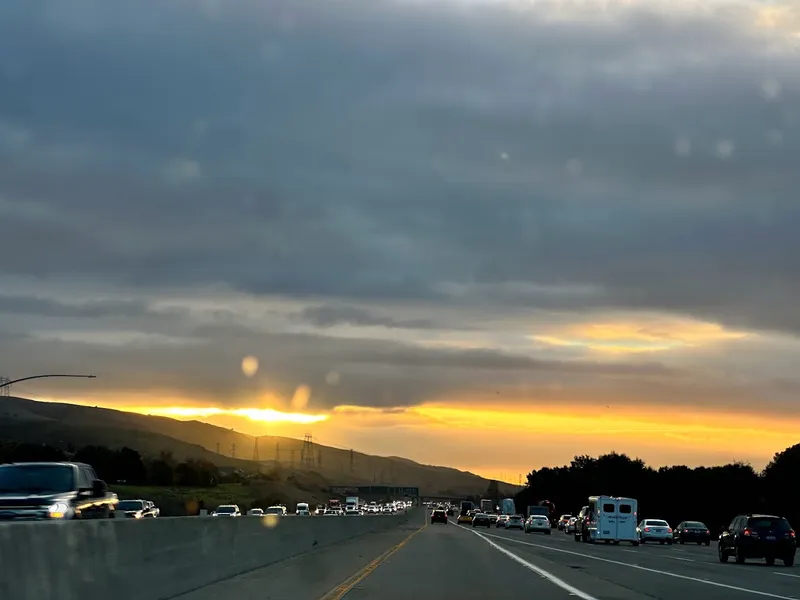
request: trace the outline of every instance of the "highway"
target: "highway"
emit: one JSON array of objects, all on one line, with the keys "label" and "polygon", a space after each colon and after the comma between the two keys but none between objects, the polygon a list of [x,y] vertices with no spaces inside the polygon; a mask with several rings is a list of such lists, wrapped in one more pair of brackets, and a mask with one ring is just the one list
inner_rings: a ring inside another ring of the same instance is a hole
[{"label": "highway", "polygon": [[509,600],[532,596],[540,600],[688,600],[701,597],[705,600],[730,600],[754,598],[800,599],[800,570],[779,565],[768,567],[758,560],[744,565],[718,563],[715,544],[708,547],[692,545],[656,546],[596,545],[575,542],[572,537],[554,530],[550,536],[497,529],[490,529],[412,522],[388,531],[372,533],[265,567],[184,595],[180,600],[211,600],[223,597],[229,600],[294,598],[313,600],[397,600],[441,598]]}]

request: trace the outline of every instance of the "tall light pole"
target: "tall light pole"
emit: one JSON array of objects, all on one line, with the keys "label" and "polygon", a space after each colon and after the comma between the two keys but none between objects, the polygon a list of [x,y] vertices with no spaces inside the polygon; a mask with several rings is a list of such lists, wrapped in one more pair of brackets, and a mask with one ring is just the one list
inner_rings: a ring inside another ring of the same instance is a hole
[{"label": "tall light pole", "polygon": [[36,375],[10,380],[3,380],[0,384],[0,388],[10,387],[13,384],[30,380],[45,378],[96,378],[95,375],[62,374],[43,374],[41,375]]}]

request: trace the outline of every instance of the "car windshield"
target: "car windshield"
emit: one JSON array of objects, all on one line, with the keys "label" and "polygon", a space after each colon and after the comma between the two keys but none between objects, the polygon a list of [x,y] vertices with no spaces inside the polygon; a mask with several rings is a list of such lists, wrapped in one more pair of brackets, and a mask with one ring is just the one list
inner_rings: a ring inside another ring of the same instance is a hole
[{"label": "car windshield", "polygon": [[707,529],[706,525],[704,523],[700,522],[684,522],[684,527],[688,528],[692,528]]},{"label": "car windshield", "polygon": [[668,523],[666,521],[660,520],[647,520],[645,523],[646,526],[663,527],[668,527]]},{"label": "car windshield", "polygon": [[266,509],[265,514],[283,514],[283,509],[279,507],[270,507]]},{"label": "car windshield", "polygon": [[235,507],[231,506],[219,506],[216,512],[218,513],[231,514],[235,512]]},{"label": "car windshield", "polygon": [[127,511],[134,511],[143,510],[145,504],[140,500],[123,500],[125,501],[120,501],[117,507],[118,510]]},{"label": "car windshield", "polygon": [[7,465],[0,468],[0,493],[26,493],[41,494],[67,492],[75,490],[74,475],[73,467],[66,465]]}]

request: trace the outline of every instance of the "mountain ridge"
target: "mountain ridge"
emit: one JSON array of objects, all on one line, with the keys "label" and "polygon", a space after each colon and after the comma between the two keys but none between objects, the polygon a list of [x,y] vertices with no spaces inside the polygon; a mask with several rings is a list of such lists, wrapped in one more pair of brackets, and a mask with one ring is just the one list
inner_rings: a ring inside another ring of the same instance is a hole
[{"label": "mountain ridge", "polygon": [[[491,481],[473,473],[441,465],[425,465],[404,457],[372,455],[315,443],[309,447],[303,440],[278,436],[261,436],[257,438],[234,430],[195,420],[185,421],[162,416],[144,415],[107,407],[95,407],[58,402],[46,402],[14,396],[0,398],[0,439],[37,443],[47,443],[57,447],[95,445],[114,447],[128,446],[147,456],[156,456],[163,451],[169,451],[178,459],[204,459],[223,467],[253,471],[262,468],[277,468],[318,473],[335,486],[380,485],[420,487],[420,493],[471,496],[485,493]],[[503,493],[513,494],[521,488],[499,481]],[[226,450],[236,448],[235,457],[216,452],[217,448]]]}]

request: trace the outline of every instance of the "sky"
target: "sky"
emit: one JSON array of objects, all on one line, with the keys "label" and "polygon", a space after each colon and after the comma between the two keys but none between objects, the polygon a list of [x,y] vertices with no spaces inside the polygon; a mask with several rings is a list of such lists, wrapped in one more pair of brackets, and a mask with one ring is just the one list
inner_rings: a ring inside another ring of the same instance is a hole
[{"label": "sky", "polygon": [[512,481],[535,467],[566,464],[574,455],[623,451],[654,464],[718,464],[741,459],[760,467],[799,438],[800,246],[800,9],[764,2],[457,0],[144,0],[134,3],[119,0],[11,0],[0,5],[0,373],[11,379],[41,373],[95,374],[97,379],[46,379],[14,386],[12,394],[204,420],[248,433],[314,437],[320,443],[465,469]]}]

